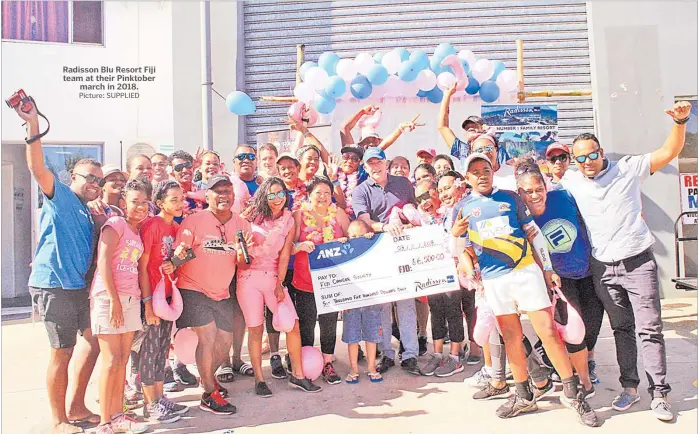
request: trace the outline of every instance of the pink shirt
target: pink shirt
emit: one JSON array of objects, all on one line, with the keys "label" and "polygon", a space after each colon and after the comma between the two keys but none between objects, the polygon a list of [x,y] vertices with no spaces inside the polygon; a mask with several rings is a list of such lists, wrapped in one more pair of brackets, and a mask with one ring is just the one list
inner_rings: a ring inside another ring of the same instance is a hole
[{"label": "pink shirt", "polygon": [[177,284],[178,288],[193,290],[203,293],[213,300],[217,301],[229,298],[229,286],[236,271],[236,250],[223,251],[211,248],[225,244],[234,244],[237,239],[237,230],[250,231],[250,223],[233,213],[229,221],[223,224],[208,209],[189,216],[183,220],[178,231],[174,246],[178,245],[182,242],[193,248],[196,258],[182,265],[177,271],[178,280]]},{"label": "pink shirt", "polygon": [[294,220],[290,211],[284,210],[283,214],[275,220],[266,220],[260,224],[252,224],[252,233],[254,242],[254,246],[250,249],[250,253],[254,258],[249,268],[257,270],[277,272],[280,253],[284,246],[286,237],[294,224]]},{"label": "pink shirt", "polygon": [[[102,234],[105,228],[109,227],[113,229],[117,232],[119,239],[117,247],[111,260],[111,269],[115,287],[119,295],[141,297],[141,293],[138,280],[138,262],[144,250],[144,246],[138,233],[133,231],[128,225],[125,219],[121,217],[111,217],[106,222],[102,228]],[[91,290],[91,296],[93,297],[107,290],[98,267],[97,267]]]}]

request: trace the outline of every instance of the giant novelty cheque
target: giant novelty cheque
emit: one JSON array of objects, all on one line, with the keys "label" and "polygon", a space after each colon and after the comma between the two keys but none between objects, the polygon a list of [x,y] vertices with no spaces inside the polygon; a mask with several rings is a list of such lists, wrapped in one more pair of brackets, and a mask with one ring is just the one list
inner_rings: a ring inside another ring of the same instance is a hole
[{"label": "giant novelty cheque", "polygon": [[318,314],[344,310],[451,291],[459,289],[454,259],[448,252],[441,225],[411,228],[404,231],[402,235],[394,237],[388,233],[375,234],[371,239],[362,238],[352,239],[346,243],[334,242],[319,245],[309,256],[311,274]]}]

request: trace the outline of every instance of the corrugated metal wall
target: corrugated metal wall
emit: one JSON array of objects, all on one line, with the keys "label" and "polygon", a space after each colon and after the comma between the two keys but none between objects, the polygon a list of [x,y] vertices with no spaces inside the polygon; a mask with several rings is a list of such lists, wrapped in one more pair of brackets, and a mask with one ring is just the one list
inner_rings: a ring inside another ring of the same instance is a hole
[{"label": "corrugated metal wall", "polygon": [[[524,40],[526,90],[591,88],[591,83],[586,8],[584,1],[457,2],[424,0],[376,1],[297,2],[293,1],[245,1],[244,11],[245,63],[245,84],[247,93],[254,99],[264,95],[291,96],[295,84],[296,44],[305,43],[305,59],[315,61],[323,51],[334,51],[342,57],[354,57],[361,52],[385,51],[398,47],[412,49],[421,48],[431,55],[438,43],[449,42],[459,49],[471,49],[476,55],[504,62],[508,68],[516,68],[516,39]],[[593,130],[592,97],[530,99],[526,102],[558,102],[560,111],[560,138],[568,142],[579,132]],[[247,119],[247,140],[253,144],[255,132],[279,127],[288,105],[259,103],[258,111]]]}]

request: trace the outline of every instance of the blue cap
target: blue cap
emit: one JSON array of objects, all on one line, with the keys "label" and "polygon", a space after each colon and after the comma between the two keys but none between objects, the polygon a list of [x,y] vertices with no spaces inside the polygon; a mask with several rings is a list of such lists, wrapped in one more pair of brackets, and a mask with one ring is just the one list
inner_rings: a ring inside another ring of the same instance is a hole
[{"label": "blue cap", "polygon": [[372,158],[377,158],[381,160],[385,160],[386,158],[384,151],[378,147],[369,147],[364,151],[363,160],[365,162]]}]

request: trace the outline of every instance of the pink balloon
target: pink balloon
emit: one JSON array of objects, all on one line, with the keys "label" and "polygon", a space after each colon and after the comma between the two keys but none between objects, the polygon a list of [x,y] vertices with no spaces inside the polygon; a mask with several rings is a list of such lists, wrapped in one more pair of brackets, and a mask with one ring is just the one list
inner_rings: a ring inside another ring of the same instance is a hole
[{"label": "pink balloon", "polygon": [[[576,345],[580,344],[584,340],[585,334],[585,325],[580,315],[572,305],[567,300],[560,290],[556,289],[557,294],[559,295],[560,299],[566,302],[567,320],[567,324],[565,325],[555,322],[556,327],[558,332],[564,341],[571,344]],[[555,306],[553,306],[553,314],[554,312]]]},{"label": "pink balloon", "polygon": [[167,303],[165,291],[165,279],[169,279],[169,277],[163,276],[156,287],[152,295],[152,304],[154,313],[160,318],[169,321],[175,321],[181,315],[183,307],[183,301],[180,293],[174,282],[172,282],[172,299],[170,304]]},{"label": "pink balloon", "polygon": [[287,333],[294,329],[296,317],[295,313],[290,310],[287,305],[282,303],[278,305],[277,310],[273,315],[272,324],[276,331]]},{"label": "pink balloon", "polygon": [[316,380],[321,374],[323,367],[323,357],[321,352],[317,348],[310,346],[303,346],[301,354],[303,373],[305,377],[312,381]]},{"label": "pink balloon", "polygon": [[495,326],[496,319],[494,313],[486,302],[478,305],[477,313],[477,317],[473,332],[473,338],[479,346],[483,346],[489,342],[489,336]]},{"label": "pink balloon", "polygon": [[456,90],[463,90],[468,84],[468,79],[467,75],[466,75],[459,57],[455,54],[452,54],[445,57],[440,66],[446,66],[451,67],[454,71],[456,78]]},{"label": "pink balloon", "polygon": [[290,106],[288,111],[288,115],[290,119],[299,124],[302,120],[302,112],[304,109],[305,104],[301,101],[297,101]]},{"label": "pink balloon", "polygon": [[186,364],[195,364],[196,362],[195,354],[198,343],[198,338],[195,332],[190,329],[186,328],[177,331],[174,341],[174,352],[179,360]]},{"label": "pink balloon", "polygon": [[358,124],[360,128],[369,127],[376,129],[380,123],[382,116],[382,112],[379,108],[373,115],[369,116],[364,116],[360,119]]},{"label": "pink balloon", "polygon": [[288,116],[295,122],[299,124],[303,123],[307,126],[311,126],[317,123],[318,117],[318,113],[312,106],[301,101],[297,101],[290,106],[288,112]]}]

